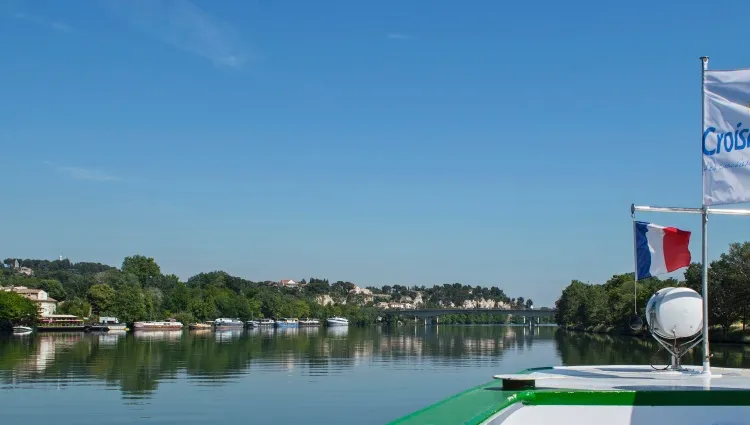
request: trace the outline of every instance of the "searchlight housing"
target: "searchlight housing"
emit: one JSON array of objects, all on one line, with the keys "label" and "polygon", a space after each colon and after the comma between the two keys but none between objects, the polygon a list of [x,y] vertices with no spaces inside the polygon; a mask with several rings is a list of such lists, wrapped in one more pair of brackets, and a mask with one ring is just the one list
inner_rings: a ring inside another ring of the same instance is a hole
[{"label": "searchlight housing", "polygon": [[680,358],[701,341],[703,324],[702,301],[702,296],[690,288],[682,287],[667,287],[659,290],[649,299],[646,309],[646,318],[651,335],[672,355],[671,369],[680,371]]}]

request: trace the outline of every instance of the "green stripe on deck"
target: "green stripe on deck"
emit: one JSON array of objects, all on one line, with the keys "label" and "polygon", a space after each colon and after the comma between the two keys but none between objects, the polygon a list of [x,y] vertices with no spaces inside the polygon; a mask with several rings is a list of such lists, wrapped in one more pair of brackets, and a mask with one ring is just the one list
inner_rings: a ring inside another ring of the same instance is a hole
[{"label": "green stripe on deck", "polygon": [[[473,388],[443,400],[433,405],[391,422],[390,425],[450,425],[478,425],[492,415],[517,401],[516,391],[501,391],[501,382],[491,382],[486,384]],[[493,390],[487,388],[498,388]]]},{"label": "green stripe on deck", "polygon": [[[470,389],[393,421],[388,425],[408,425],[412,424],[429,425],[476,425],[480,424],[489,417],[508,406],[517,402],[517,391],[501,391],[502,383],[499,379]],[[536,371],[551,369],[551,367],[541,367],[522,370],[519,374],[526,374]]]},{"label": "green stripe on deck", "polygon": [[[495,380],[460,393],[394,421],[388,425],[479,425],[496,413],[518,402],[528,405],[542,406],[549,405],[591,405],[604,406],[608,405],[645,406],[750,406],[750,390],[714,390],[710,391],[692,390],[667,390],[645,391],[613,390],[598,391],[557,389],[551,390],[547,389],[515,391],[503,391],[501,381]],[[528,373],[549,368],[526,369],[519,373]]]},{"label": "green stripe on deck", "polygon": [[538,390],[536,391],[528,391],[524,394],[519,394],[519,398],[524,404],[540,406],[547,405],[595,405],[604,406],[608,405],[651,406],[750,406],[750,390],[715,390],[711,391],[691,390],[672,390],[638,391],[613,390],[599,391],[573,390],[569,391],[561,390]]}]

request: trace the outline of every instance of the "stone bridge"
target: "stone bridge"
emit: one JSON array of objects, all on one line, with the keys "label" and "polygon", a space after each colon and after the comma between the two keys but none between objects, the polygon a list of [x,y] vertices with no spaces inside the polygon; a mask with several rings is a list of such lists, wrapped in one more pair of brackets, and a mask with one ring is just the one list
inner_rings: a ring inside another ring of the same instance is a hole
[{"label": "stone bridge", "polygon": [[[438,323],[439,323],[439,317],[443,315],[454,314],[504,314],[524,317],[524,323],[526,323],[526,318],[536,318],[536,322],[539,323],[539,317],[553,317],[557,311],[553,309],[546,310],[524,309],[481,309],[477,308],[473,309],[451,308],[437,308],[433,309],[387,309],[383,310],[383,314],[387,315],[406,316],[418,318],[424,318],[426,324]],[[534,320],[529,320],[529,324],[533,325]]]}]

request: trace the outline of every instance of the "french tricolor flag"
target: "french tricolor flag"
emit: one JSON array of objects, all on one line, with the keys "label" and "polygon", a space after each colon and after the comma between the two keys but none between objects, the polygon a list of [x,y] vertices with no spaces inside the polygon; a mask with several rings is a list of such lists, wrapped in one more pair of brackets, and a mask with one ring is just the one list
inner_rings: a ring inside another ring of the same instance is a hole
[{"label": "french tricolor flag", "polygon": [[643,279],[662,274],[671,272],[680,268],[689,266],[691,262],[691,255],[688,248],[691,232],[671,227],[666,227],[646,222],[635,221],[636,264],[637,270],[636,280]]}]

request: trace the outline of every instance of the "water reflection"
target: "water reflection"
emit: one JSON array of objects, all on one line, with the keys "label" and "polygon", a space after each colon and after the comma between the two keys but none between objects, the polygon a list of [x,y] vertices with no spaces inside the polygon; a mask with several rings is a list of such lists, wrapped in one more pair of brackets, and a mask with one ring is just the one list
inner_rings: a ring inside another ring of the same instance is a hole
[{"label": "water reflection", "polygon": [[[543,350],[554,350],[560,364],[647,364],[653,358],[655,363],[663,363],[666,358],[662,352],[655,356],[658,346],[649,339],[627,338],[569,332],[549,327],[530,328],[519,326],[400,326],[393,328],[369,328],[323,327],[211,331],[207,330],[102,333],[36,334],[22,338],[6,335],[0,336],[0,384],[4,388],[14,388],[24,384],[42,385],[46,383],[65,386],[84,381],[100,382],[118,387],[125,399],[149,399],[161,383],[184,376],[195,385],[208,386],[227,385],[243,375],[282,372],[311,377],[340,376],[363,364],[376,365],[406,371],[438,365],[448,365],[453,368],[499,366],[508,352],[531,354],[536,344],[541,344]],[[750,367],[750,346],[713,344],[715,366]],[[686,363],[700,364],[700,350],[696,350],[684,359]]]},{"label": "water reflection", "polygon": [[243,332],[243,329],[218,330],[214,332],[215,336],[216,342],[223,343],[229,343],[234,340],[239,339]]},{"label": "water reflection", "polygon": [[[663,365],[667,363],[669,359],[668,354],[650,337],[639,338],[623,337],[601,334],[590,334],[566,331],[561,329],[555,333],[556,348],[563,364],[569,365],[626,364],[646,364]],[[712,366],[723,367],[750,368],[750,345],[732,344],[711,344]],[[683,364],[702,365],[702,353],[699,345],[681,359]]]},{"label": "water reflection", "polygon": [[145,330],[143,331],[135,331],[133,334],[136,339],[153,341],[170,340],[179,340],[183,334],[183,330]]},{"label": "water reflection", "polygon": [[315,376],[344,373],[349,369],[377,357],[393,362],[399,359],[428,357],[455,358],[466,356],[500,358],[506,349],[530,347],[535,337],[551,340],[554,330],[531,330],[520,327],[465,326],[442,326],[444,327],[352,328],[342,327],[270,328],[228,330],[160,331],[106,333],[36,334],[23,338],[0,336],[0,380],[6,385],[23,381],[68,380],[94,379],[118,386],[126,398],[149,397],[161,381],[172,379],[181,371],[204,384],[215,385],[238,375],[252,373],[254,363],[266,370],[290,370],[301,369],[299,373]]}]

